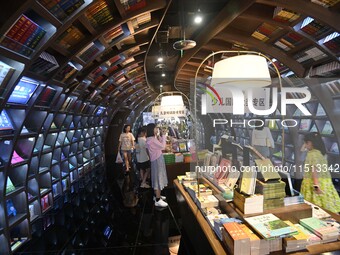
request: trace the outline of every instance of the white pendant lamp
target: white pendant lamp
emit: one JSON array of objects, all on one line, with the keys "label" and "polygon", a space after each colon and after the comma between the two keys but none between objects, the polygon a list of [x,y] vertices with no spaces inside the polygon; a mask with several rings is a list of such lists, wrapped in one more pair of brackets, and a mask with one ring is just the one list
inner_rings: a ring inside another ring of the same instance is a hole
[{"label": "white pendant lamp", "polygon": [[236,86],[241,88],[256,87],[263,87],[267,86],[271,84],[271,80],[267,62],[265,58],[259,55],[253,55],[247,54],[245,55],[240,55],[227,58],[222,60],[215,63],[212,76],[211,86],[217,85]]}]

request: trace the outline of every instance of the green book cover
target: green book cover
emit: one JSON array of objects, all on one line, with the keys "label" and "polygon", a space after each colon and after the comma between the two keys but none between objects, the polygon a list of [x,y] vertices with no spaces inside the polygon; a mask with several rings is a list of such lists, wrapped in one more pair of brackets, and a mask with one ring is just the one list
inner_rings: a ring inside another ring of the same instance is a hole
[{"label": "green book cover", "polygon": [[15,190],[15,187],[12,182],[10,178],[8,176],[7,180],[6,189],[6,193],[9,193]]}]

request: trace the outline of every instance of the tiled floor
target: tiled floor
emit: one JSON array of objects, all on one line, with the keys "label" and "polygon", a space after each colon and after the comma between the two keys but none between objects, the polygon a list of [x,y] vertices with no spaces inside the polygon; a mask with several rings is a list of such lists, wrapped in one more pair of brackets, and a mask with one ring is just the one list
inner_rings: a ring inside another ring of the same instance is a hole
[{"label": "tiled floor", "polygon": [[[176,199],[173,188],[164,190],[164,194],[167,198],[169,204],[169,208],[159,209],[154,206],[152,189],[142,189],[138,187],[137,175],[132,171],[127,177],[122,174],[116,175],[113,179],[109,181],[108,189],[103,193],[97,191],[103,183],[99,185],[94,184],[95,189],[88,189],[86,194],[78,195],[82,198],[73,198],[63,208],[55,213],[51,212],[50,215],[54,224],[49,227],[44,231],[38,228],[44,226],[44,219],[39,219],[35,226],[39,230],[35,232],[32,240],[16,254],[86,254],[149,255],[155,254],[156,255],[169,254],[168,239],[170,237],[180,235],[180,222]],[[130,208],[123,205],[125,195],[131,191],[136,192],[139,199],[137,206]],[[109,228],[112,232],[109,237],[104,237],[104,229]],[[91,196],[95,197],[88,201]]]}]

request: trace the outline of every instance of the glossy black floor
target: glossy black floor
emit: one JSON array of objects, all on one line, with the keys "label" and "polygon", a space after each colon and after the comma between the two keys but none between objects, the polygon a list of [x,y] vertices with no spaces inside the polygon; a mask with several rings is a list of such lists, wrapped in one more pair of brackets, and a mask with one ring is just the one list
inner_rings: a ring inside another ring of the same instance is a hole
[{"label": "glossy black floor", "polygon": [[[126,177],[120,168],[112,165],[107,168],[107,176],[101,171],[92,173],[76,185],[75,190],[68,195],[60,198],[59,203],[54,204],[55,209],[49,212],[46,216],[35,221],[32,227],[34,233],[31,240],[15,254],[112,254],[123,255],[127,254],[146,255],[157,254],[155,255],[170,254],[168,245],[169,238],[176,239],[180,234],[180,220],[174,190],[170,188],[165,190],[163,195],[167,197],[169,208],[159,209],[154,206],[152,189],[143,189],[139,188],[138,174],[133,171]],[[134,193],[137,193],[138,202],[134,207]]]}]

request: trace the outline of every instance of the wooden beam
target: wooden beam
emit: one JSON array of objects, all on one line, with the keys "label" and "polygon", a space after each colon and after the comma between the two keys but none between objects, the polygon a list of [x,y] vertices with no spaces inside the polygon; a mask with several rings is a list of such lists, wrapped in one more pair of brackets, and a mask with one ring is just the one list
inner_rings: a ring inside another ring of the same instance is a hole
[{"label": "wooden beam", "polygon": [[255,0],[241,0],[243,1],[235,0],[230,0],[212,22],[207,25],[206,28],[201,31],[198,36],[194,39],[196,42],[196,47],[190,50],[184,52],[184,56],[181,58],[177,64],[175,75],[175,81],[177,78],[177,76],[180,70],[185,64],[193,56],[205,45],[218,34],[222,31],[238,17],[242,13],[254,3],[255,3]]}]

